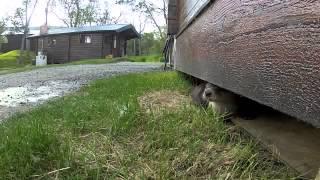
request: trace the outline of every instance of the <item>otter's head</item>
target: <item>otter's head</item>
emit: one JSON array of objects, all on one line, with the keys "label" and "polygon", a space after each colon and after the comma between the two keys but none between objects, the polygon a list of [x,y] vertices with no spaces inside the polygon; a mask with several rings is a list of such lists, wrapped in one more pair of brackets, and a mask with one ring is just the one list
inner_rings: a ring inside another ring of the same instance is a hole
[{"label": "otter's head", "polygon": [[219,100],[221,95],[221,88],[218,87],[212,84],[208,83],[205,86],[205,88],[203,94],[203,98],[206,99],[211,102],[215,102]]},{"label": "otter's head", "polygon": [[203,98],[209,101],[210,102],[233,102],[235,99],[235,94],[232,93],[219,87],[214,85],[210,83],[207,83],[204,90],[203,94]]}]

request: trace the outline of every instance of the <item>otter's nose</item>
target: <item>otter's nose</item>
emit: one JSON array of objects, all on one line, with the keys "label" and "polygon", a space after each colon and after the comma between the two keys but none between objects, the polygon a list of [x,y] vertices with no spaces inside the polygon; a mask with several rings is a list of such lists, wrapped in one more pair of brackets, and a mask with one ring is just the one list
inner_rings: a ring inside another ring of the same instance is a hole
[{"label": "otter's nose", "polygon": [[204,93],[206,97],[208,97],[212,96],[212,92],[210,91],[205,91]]}]

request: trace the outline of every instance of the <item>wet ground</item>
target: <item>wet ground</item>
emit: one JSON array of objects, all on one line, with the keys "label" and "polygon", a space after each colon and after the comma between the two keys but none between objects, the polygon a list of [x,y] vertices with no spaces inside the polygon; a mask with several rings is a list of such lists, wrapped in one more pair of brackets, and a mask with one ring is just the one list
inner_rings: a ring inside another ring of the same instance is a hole
[{"label": "wet ground", "polygon": [[93,80],[110,77],[115,75],[140,72],[155,71],[161,69],[161,64],[157,63],[136,63],[124,62],[122,63],[95,65],[80,65],[57,67],[44,68],[31,71],[4,75],[0,75],[0,121],[17,112],[20,112],[42,103],[53,98],[62,96],[73,91],[77,90],[82,86],[87,84]]}]

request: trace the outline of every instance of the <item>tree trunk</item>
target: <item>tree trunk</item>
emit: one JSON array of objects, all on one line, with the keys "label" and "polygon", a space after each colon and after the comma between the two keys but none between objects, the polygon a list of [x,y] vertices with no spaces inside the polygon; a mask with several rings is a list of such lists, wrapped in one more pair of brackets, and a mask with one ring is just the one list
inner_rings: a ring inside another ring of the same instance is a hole
[{"label": "tree trunk", "polygon": [[157,28],[161,39],[163,39],[163,36],[162,31],[160,26],[157,22],[155,18],[154,18],[152,13],[148,7],[146,6],[148,12],[153,23],[156,27]]},{"label": "tree trunk", "polygon": [[139,56],[142,55],[141,43],[142,41],[141,40],[141,36],[139,39],[139,53],[138,54]]},{"label": "tree trunk", "polygon": [[76,0],[75,5],[76,3],[76,16],[74,24],[74,27],[78,27],[80,24],[80,1],[78,0]]},{"label": "tree trunk", "polygon": [[19,65],[24,63],[23,55],[25,47],[25,41],[27,34],[26,32],[28,31],[25,31],[23,37],[22,38],[20,52],[17,64],[19,64]]}]

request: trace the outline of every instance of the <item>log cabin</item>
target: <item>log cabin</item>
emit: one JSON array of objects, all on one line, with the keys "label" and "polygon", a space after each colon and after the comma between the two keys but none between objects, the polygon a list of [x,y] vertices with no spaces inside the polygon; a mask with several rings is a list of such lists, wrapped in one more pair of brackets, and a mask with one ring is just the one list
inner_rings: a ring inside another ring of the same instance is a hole
[{"label": "log cabin", "polygon": [[320,128],[320,23],[320,1],[310,1],[292,0],[288,1],[258,0],[169,0],[168,26],[168,35],[175,40],[171,56],[173,66],[179,71],[201,80],[212,83],[220,87],[287,114]]},{"label": "log cabin", "polygon": [[[0,35],[4,37],[5,37],[5,43],[4,41],[1,45],[0,43],[0,52],[4,53],[15,50],[20,50],[23,37],[24,37],[22,32],[17,31],[14,27],[7,27],[5,31]],[[38,33],[39,31],[39,27],[30,27],[29,30],[28,36],[31,36]],[[25,50],[30,50],[32,49],[32,45],[31,45],[29,40],[27,39],[24,44]],[[58,27],[52,26],[49,28],[56,28]]]},{"label": "log cabin", "polygon": [[51,29],[38,35],[28,36],[29,41],[30,39],[31,49],[35,52],[43,51],[47,56],[48,62],[50,64],[58,64],[85,59],[90,59],[105,58],[106,56],[119,57],[126,55],[127,40],[140,37],[133,25],[127,24],[111,24],[113,25],[94,26],[70,28],[59,28]]},{"label": "log cabin", "polygon": [[273,117],[272,115],[259,118],[252,121],[248,121],[237,118],[231,119],[235,124],[242,127],[266,146],[274,154],[296,170],[307,179],[314,179],[319,171],[320,163],[320,145],[319,141],[320,133],[320,20],[320,1],[314,0],[310,1],[292,0],[288,1],[262,0],[169,0],[168,27],[168,36],[166,58],[176,70],[182,72],[195,82],[208,82],[253,101],[272,108],[289,116]]},{"label": "log cabin", "polygon": [[5,36],[4,34],[5,40],[5,42],[1,44],[0,52],[4,53],[14,50],[20,49],[23,36],[23,34],[6,34]]}]

